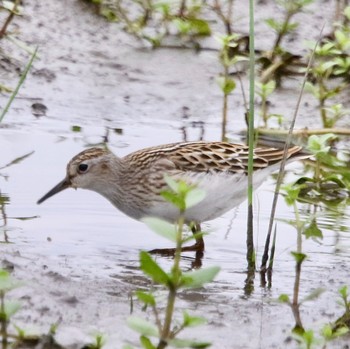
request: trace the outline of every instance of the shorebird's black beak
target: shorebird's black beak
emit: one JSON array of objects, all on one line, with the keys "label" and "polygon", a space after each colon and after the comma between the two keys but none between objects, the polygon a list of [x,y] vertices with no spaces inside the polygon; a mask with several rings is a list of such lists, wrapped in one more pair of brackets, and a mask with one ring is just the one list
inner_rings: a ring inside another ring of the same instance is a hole
[{"label": "shorebird's black beak", "polygon": [[67,178],[64,179],[64,180],[59,183],[46,194],[41,198],[37,201],[37,204],[40,204],[49,198],[58,193],[70,187],[71,187],[71,183],[69,179]]}]

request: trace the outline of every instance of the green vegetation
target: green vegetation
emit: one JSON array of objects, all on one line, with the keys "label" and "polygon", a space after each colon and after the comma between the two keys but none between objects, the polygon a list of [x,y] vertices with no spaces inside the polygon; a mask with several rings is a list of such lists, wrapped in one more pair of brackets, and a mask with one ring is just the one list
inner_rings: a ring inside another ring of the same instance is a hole
[{"label": "green vegetation", "polygon": [[[342,173],[349,172],[334,171],[341,162],[330,153],[331,149],[329,143],[337,138],[333,134],[319,136],[311,136],[309,139],[308,149],[314,156],[316,160],[312,168],[313,176],[300,178],[296,183],[290,184],[283,187],[286,203],[294,208],[295,220],[288,222],[296,228],[297,234],[296,251],[291,252],[295,262],[295,277],[292,298],[286,294],[280,295],[279,301],[285,303],[291,308],[295,323],[293,331],[295,337],[300,344],[302,348],[310,348],[319,347],[326,348],[328,342],[348,333],[349,329],[349,305],[347,287],[342,287],[339,291],[345,311],[343,315],[332,324],[326,323],[322,328],[320,337],[316,335],[313,329],[306,330],[302,321],[301,310],[301,306],[307,301],[314,301],[326,290],[322,289],[317,289],[313,290],[301,300],[299,296],[302,281],[301,277],[302,267],[308,257],[303,251],[303,239],[311,239],[318,243],[323,239],[323,233],[317,222],[323,207],[327,209],[335,210],[339,205],[341,213],[343,202],[347,200],[350,196],[350,188],[349,183],[346,183],[347,179],[342,178]],[[308,205],[307,211],[311,213],[301,218],[298,204],[300,202]],[[328,164],[327,168],[323,167]]]},{"label": "green vegetation", "polygon": [[[18,301],[10,300],[8,298],[8,293],[17,288],[22,286],[23,284],[17,280],[11,277],[11,276],[7,271],[0,269],[0,329],[1,349],[23,347],[32,347],[38,344],[41,339],[40,335],[31,333],[22,328],[16,326],[13,320],[13,316],[21,309],[21,305]],[[50,347],[54,349],[58,349],[62,348],[55,344],[53,336],[55,332],[55,326],[52,326],[48,334],[44,336],[46,341],[51,345]],[[10,328],[11,325],[12,331]]]},{"label": "green vegetation", "polygon": [[[179,218],[176,225],[169,224],[169,223],[156,218],[147,218],[143,220],[154,232],[167,239],[176,245],[173,263],[171,270],[167,272],[152,258],[150,254],[144,251],[140,253],[140,266],[143,273],[152,280],[152,283],[161,285],[162,288],[157,288],[158,291],[165,289],[167,293],[167,298],[165,306],[164,316],[161,316],[161,307],[154,292],[140,290],[135,292],[136,297],[143,305],[145,309],[150,308],[154,318],[154,323],[148,320],[135,316],[131,316],[128,320],[128,324],[132,329],[140,334],[140,343],[143,348],[154,349],[161,349],[170,346],[185,348],[206,348],[211,344],[193,339],[181,339],[177,337],[184,329],[206,324],[206,319],[191,315],[185,310],[182,315],[182,320],[178,319],[175,312],[176,299],[181,290],[199,288],[212,281],[219,271],[219,267],[210,267],[198,270],[183,272],[180,266],[181,250],[184,243],[195,238],[192,235],[190,238],[183,236],[184,224],[184,215],[186,210],[202,200],[205,195],[203,191],[197,188],[188,186],[184,181],[176,182],[170,178],[166,178],[170,190],[163,193],[165,198],[179,209]],[[132,348],[129,344],[124,349]]]}]

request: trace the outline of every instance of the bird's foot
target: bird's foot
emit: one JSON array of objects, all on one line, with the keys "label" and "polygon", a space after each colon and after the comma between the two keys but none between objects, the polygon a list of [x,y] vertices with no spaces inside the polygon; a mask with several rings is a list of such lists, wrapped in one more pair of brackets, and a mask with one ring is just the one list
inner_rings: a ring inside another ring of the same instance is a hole
[{"label": "bird's foot", "polygon": [[[194,245],[188,246],[184,246],[181,248],[181,252],[193,251],[202,253],[203,256],[204,248],[204,244],[203,240],[198,240]],[[173,256],[175,253],[176,249],[174,248],[163,248],[161,249],[154,249],[150,251],[149,252],[149,253],[154,254],[166,255]]]}]

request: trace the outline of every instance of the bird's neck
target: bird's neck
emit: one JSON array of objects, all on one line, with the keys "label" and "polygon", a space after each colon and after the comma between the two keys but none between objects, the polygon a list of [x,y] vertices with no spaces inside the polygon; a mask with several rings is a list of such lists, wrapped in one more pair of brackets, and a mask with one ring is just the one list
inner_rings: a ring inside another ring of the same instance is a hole
[{"label": "bird's neck", "polygon": [[110,201],[115,207],[129,215],[131,214],[125,211],[125,204],[129,196],[126,187],[125,183],[127,182],[130,175],[128,168],[127,162],[123,161],[123,159],[112,154],[106,163],[106,171],[105,175],[99,178],[99,184],[95,191],[96,191]]}]

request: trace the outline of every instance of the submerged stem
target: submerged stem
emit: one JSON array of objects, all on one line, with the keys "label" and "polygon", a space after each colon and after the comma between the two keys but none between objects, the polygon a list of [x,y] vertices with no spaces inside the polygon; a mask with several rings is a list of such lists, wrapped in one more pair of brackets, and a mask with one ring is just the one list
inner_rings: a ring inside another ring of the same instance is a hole
[{"label": "submerged stem", "polygon": [[0,322],[1,327],[0,328],[0,332],[2,339],[2,345],[5,349],[6,348],[7,342],[7,336],[8,338],[7,331],[7,322],[5,310],[5,303],[4,298],[5,296],[4,291],[0,291]]},{"label": "submerged stem", "polygon": [[[301,267],[303,260],[301,259],[297,259],[296,264],[295,270],[296,270],[295,274],[295,278],[293,292],[293,300],[291,306],[293,314],[296,324],[295,329],[303,331],[303,326],[301,320],[299,308],[299,295],[300,287],[301,271]],[[294,208],[296,220],[297,232],[297,253],[300,254],[302,253],[302,233],[300,217],[298,210],[297,204],[294,202]]]}]

